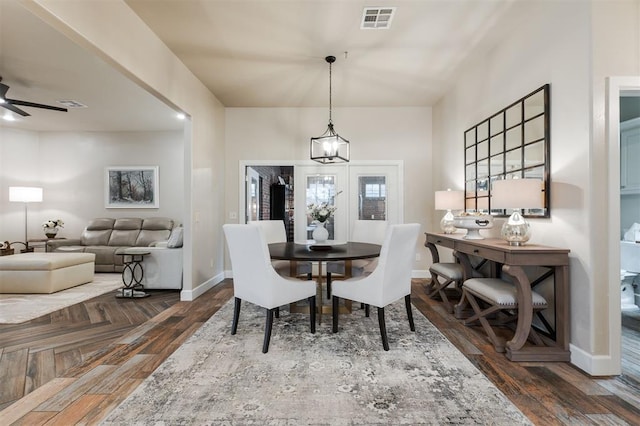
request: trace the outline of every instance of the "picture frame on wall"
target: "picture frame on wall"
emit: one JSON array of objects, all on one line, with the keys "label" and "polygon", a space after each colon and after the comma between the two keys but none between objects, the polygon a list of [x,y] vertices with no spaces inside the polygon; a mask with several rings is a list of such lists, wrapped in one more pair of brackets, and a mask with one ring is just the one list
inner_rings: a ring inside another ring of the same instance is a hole
[{"label": "picture frame on wall", "polygon": [[106,168],[105,173],[105,208],[159,208],[159,166],[111,166]]}]

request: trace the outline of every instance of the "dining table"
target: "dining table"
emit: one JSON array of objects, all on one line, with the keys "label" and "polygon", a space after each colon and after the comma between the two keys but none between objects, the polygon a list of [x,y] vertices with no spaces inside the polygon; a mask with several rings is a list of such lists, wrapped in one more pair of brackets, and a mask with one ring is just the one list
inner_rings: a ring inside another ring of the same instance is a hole
[{"label": "dining table", "polygon": [[[315,262],[318,266],[317,282],[317,296],[318,322],[321,323],[323,313],[330,314],[333,310],[329,299],[324,303],[322,287],[324,282],[323,263],[331,261],[345,261],[345,271],[344,278],[352,276],[352,261],[359,259],[369,259],[379,257],[381,249],[381,245],[369,243],[331,240],[320,244],[312,240],[300,242],[288,242],[272,243],[268,245],[271,259],[276,260],[291,260],[291,276],[295,276],[297,261]],[[308,307],[291,304],[291,312],[308,312]],[[351,301],[346,300],[340,311],[342,313],[351,313]]]}]

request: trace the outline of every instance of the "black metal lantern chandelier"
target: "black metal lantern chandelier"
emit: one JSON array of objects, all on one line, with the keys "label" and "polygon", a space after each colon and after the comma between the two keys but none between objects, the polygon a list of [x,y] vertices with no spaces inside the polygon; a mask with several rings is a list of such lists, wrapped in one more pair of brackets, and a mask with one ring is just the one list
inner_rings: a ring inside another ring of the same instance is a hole
[{"label": "black metal lantern chandelier", "polygon": [[331,83],[332,73],[332,63],[336,61],[336,56],[327,56],[325,59],[329,66],[329,121],[327,130],[321,136],[311,138],[310,151],[310,156],[312,160],[325,164],[345,162],[349,162],[350,153],[349,152],[349,141],[343,138],[336,133],[332,122],[332,87]]}]

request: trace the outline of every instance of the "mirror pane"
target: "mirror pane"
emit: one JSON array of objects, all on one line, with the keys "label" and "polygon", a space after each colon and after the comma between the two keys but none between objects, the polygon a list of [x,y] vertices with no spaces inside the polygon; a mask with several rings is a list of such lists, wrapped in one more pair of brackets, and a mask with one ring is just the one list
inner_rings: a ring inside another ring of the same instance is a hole
[{"label": "mirror pane", "polygon": [[523,168],[522,159],[522,148],[506,152],[505,162],[506,160],[506,170],[511,171],[518,170]]},{"label": "mirror pane", "polygon": [[485,178],[489,176],[489,163],[488,159],[484,159],[486,160],[479,161],[477,164],[477,177],[480,178]]},{"label": "mirror pane", "polygon": [[544,141],[534,143],[525,146],[525,167],[529,167],[537,165],[543,165],[545,160],[544,149]]},{"label": "mirror pane", "polygon": [[465,152],[465,164],[468,164],[476,161],[477,160],[475,156],[475,145],[471,147],[466,149]]},{"label": "mirror pane", "polygon": [[504,154],[500,154],[495,156],[490,157],[490,175],[493,176],[498,176],[504,174]]},{"label": "mirror pane", "polygon": [[521,126],[517,126],[507,131],[506,136],[506,148],[507,150],[515,148],[521,146],[522,144]]},{"label": "mirror pane", "polygon": [[485,141],[480,143],[477,145],[477,158],[478,160],[483,159],[488,157],[489,153],[489,141]]},{"label": "mirror pane", "polygon": [[471,196],[474,198],[466,198],[465,201],[465,210],[475,210],[475,201],[476,201],[475,197],[475,193],[474,192]]},{"label": "mirror pane", "polygon": [[504,115],[505,114],[501,113],[490,119],[490,132],[491,136],[493,136],[503,131],[504,129]]},{"label": "mirror pane", "polygon": [[540,116],[525,123],[525,143],[534,142],[532,141],[540,140],[544,138],[544,116]]},{"label": "mirror pane", "polygon": [[472,181],[467,181],[465,186],[466,196],[467,197],[475,197],[475,190],[476,184],[475,180],[470,180]]},{"label": "mirror pane", "polygon": [[482,141],[488,139],[488,121],[483,121],[477,128],[477,142]]},{"label": "mirror pane", "polygon": [[510,128],[522,122],[522,108],[520,102],[508,108],[506,112],[506,128]]},{"label": "mirror pane", "polygon": [[541,179],[541,181],[544,177],[544,166],[539,166],[541,167],[536,167],[525,170],[524,175],[525,178],[534,178]]},{"label": "mirror pane", "polygon": [[475,144],[475,128],[470,130],[465,133],[465,147],[467,147],[471,146]]},{"label": "mirror pane", "polygon": [[476,166],[475,168],[476,163],[472,163],[472,164],[467,165],[465,171],[465,175],[467,178],[468,179],[475,179],[476,175]]},{"label": "mirror pane", "polygon": [[478,193],[478,197],[480,194],[480,192],[484,192],[488,191],[488,185],[489,181],[488,178],[483,178],[485,179],[478,179],[476,189]]},{"label": "mirror pane", "polygon": [[504,133],[501,133],[492,137],[490,140],[490,155],[494,155],[500,153],[504,151]]},{"label": "mirror pane", "polygon": [[545,91],[541,90],[536,93],[532,95],[524,100],[524,105],[525,110],[524,119],[526,120],[530,118],[543,113],[544,111],[544,92]]}]

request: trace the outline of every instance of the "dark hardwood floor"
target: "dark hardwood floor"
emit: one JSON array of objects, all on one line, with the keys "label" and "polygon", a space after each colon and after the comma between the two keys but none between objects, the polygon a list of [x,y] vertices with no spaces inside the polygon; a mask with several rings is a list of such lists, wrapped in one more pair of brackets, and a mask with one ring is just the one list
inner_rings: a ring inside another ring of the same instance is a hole
[{"label": "dark hardwood floor", "polygon": [[[105,295],[25,324],[15,325],[0,325],[0,410],[0,425],[52,425],[97,424],[232,296],[232,282],[226,280],[192,302],[179,302],[177,292],[156,293],[150,298],[128,301]],[[513,363],[497,353],[478,329],[465,326],[446,312],[438,301],[427,298],[423,287],[426,280],[414,280],[412,301],[415,307],[431,320],[493,383],[537,425],[571,424],[578,425],[640,424],[640,395],[637,366],[617,377],[591,378],[567,363]],[[629,351],[635,357],[639,352],[637,346]],[[631,336],[638,346],[637,335]]]}]

